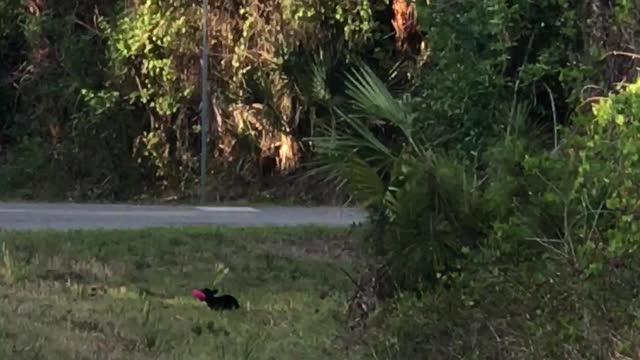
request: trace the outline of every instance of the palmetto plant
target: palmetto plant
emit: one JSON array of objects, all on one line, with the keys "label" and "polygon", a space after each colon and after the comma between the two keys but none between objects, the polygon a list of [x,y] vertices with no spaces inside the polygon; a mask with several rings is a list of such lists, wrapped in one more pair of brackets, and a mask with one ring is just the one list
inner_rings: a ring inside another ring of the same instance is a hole
[{"label": "palmetto plant", "polygon": [[400,149],[391,145],[391,139],[376,133],[384,125],[389,124],[394,128],[400,129],[401,134],[413,147],[411,151],[421,153],[425,147],[416,145],[412,136],[412,122],[414,115],[406,104],[395,99],[383,84],[367,66],[363,65],[347,76],[346,93],[351,101],[344,107],[332,107],[336,119],[329,125],[324,126],[321,136],[309,138],[317,156],[312,173],[326,173],[330,179],[338,180],[342,184],[348,184],[359,202],[368,207],[376,207],[382,205],[388,193],[392,173],[402,154],[411,148],[403,143]]},{"label": "palmetto plant", "polygon": [[379,235],[374,244],[379,255],[384,255],[397,276],[408,285],[421,280],[432,279],[437,272],[448,266],[452,259],[479,228],[477,213],[478,193],[471,173],[460,161],[449,155],[437,152],[419,127],[420,112],[413,110],[411,99],[406,95],[401,101],[392,95],[382,81],[365,65],[361,65],[346,76],[346,93],[350,99],[347,106],[332,108],[336,118],[333,124],[325,128],[322,136],[310,138],[317,156],[312,173],[323,173],[341,185],[347,185],[358,202],[369,210],[371,216],[379,226],[375,232]]}]

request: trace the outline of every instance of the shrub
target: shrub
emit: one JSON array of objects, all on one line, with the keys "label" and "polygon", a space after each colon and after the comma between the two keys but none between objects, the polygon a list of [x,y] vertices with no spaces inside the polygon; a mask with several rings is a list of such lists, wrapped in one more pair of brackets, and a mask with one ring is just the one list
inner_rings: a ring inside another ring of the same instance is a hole
[{"label": "shrub", "polygon": [[477,251],[470,259],[465,270],[456,276],[443,278],[436,289],[414,294],[405,293],[387,306],[374,319],[366,341],[376,354],[387,359],[429,358],[434,359],[467,358],[516,359],[573,359],[636,358],[640,345],[639,339],[640,331],[636,314],[640,307],[636,294],[638,259],[629,262],[630,266],[623,269],[608,268],[607,274],[588,277],[574,271],[562,260],[549,256],[532,256],[527,260],[519,259],[497,260],[491,252]]},{"label": "shrub", "polygon": [[48,177],[51,169],[49,165],[51,159],[49,147],[40,138],[24,138],[16,147],[12,149],[4,163],[0,165],[0,194],[5,195],[18,193],[20,196],[33,199],[35,194],[31,191],[37,183]]},{"label": "shrub", "polygon": [[341,107],[334,106],[334,111],[338,116],[335,127],[327,128],[324,136],[309,139],[318,157],[317,167],[312,173],[325,172],[330,177],[346,183],[359,202],[367,208],[374,222],[373,249],[378,256],[382,256],[392,272],[392,280],[405,288],[414,288],[421,282],[433,282],[438,274],[454,266],[464,247],[473,247],[486,229],[485,220],[480,201],[481,197],[474,168],[455,156],[431,150],[434,146],[420,133],[411,99],[396,100],[378,77],[365,65],[353,71],[346,82],[349,104]]},{"label": "shrub", "polygon": [[595,222],[596,236],[586,239],[588,246],[598,246],[601,240],[608,249],[610,255],[615,257],[637,250],[640,231],[638,212],[640,208],[640,192],[637,186],[640,181],[640,143],[637,138],[640,133],[640,80],[625,87],[621,93],[604,99],[593,107],[594,119],[586,118],[581,122],[586,134],[579,137],[581,147],[578,153],[580,161],[579,174],[575,184],[575,196],[584,199],[593,211],[591,218]]}]

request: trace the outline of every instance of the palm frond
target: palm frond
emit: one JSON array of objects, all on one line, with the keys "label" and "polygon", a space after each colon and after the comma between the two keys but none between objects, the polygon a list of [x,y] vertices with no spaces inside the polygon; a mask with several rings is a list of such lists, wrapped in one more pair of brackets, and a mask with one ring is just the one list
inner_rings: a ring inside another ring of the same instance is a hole
[{"label": "palm frond", "polygon": [[328,102],[331,98],[331,94],[327,82],[329,67],[324,57],[322,51],[318,59],[314,60],[311,66],[311,70],[310,89],[312,97],[315,101],[322,102]]},{"label": "palm frond", "polygon": [[346,109],[332,106],[335,121],[330,126],[326,125],[321,131],[324,135],[306,139],[312,144],[316,157],[312,170],[308,173],[316,175],[322,173],[334,181],[342,180],[341,184],[349,184],[357,199],[365,206],[377,206],[388,209],[392,217],[398,205],[395,196],[395,191],[388,187],[398,172],[394,169],[401,161],[402,152],[390,147],[377,137],[370,126],[371,120],[382,120],[387,122],[393,127],[401,129],[413,153],[419,155],[426,152],[425,147],[417,145],[412,136],[412,123],[415,116],[406,104],[394,98],[385,85],[365,64],[347,76],[347,91],[352,106]]},{"label": "palm frond", "polygon": [[375,169],[362,159],[355,156],[348,161],[346,176],[357,200],[365,207],[380,205],[382,203],[385,193],[385,186],[379,176]]},{"label": "palm frond", "polygon": [[369,128],[365,122],[360,119],[349,116],[344,113],[339,109],[336,109],[337,114],[339,115],[341,120],[345,122],[350,128],[356,132],[356,134],[353,138],[360,146],[362,148],[368,148],[380,154],[380,156],[389,157],[393,156],[390,149],[379,140],[378,139]]},{"label": "palm frond", "polygon": [[386,86],[375,74],[369,67],[363,64],[358,68],[353,70],[351,74],[347,74],[347,95],[352,98],[352,103],[357,110],[361,111],[361,115],[368,117],[386,120],[405,131],[410,135],[412,128],[410,111],[405,104],[395,99]]},{"label": "palm frond", "polygon": [[382,80],[366,65],[362,64],[360,67],[353,70],[351,75],[347,75],[347,94],[351,99],[351,103],[358,112],[350,116],[354,118],[362,117],[371,119],[388,121],[392,125],[401,130],[405,138],[411,146],[418,151],[423,150],[424,146],[414,138],[414,130],[416,115],[412,110],[410,106],[410,98],[405,99],[408,101],[401,101],[395,98],[390,92]]}]

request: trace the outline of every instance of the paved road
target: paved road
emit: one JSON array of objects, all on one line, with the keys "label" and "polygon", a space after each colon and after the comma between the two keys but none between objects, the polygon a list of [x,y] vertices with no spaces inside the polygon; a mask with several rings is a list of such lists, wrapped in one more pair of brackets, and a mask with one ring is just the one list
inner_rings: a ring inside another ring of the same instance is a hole
[{"label": "paved road", "polygon": [[168,227],[194,225],[221,225],[245,227],[254,226],[285,226],[308,225],[345,226],[364,221],[364,214],[359,210],[352,208],[312,207],[314,208],[280,207],[214,207],[168,206],[108,205],[66,204],[8,203],[0,203],[0,229],[22,230],[45,229],[67,230],[72,229],[131,229],[151,227]]}]

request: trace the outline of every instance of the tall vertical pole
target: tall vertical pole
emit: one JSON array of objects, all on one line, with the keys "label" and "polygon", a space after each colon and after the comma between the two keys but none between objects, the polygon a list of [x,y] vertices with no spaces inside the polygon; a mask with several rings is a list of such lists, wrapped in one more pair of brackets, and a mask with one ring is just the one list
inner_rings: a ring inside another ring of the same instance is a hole
[{"label": "tall vertical pole", "polygon": [[207,146],[209,122],[209,110],[208,87],[208,4],[208,0],[203,0],[202,8],[203,10],[203,37],[202,50],[201,71],[202,75],[201,84],[202,89],[201,108],[201,164],[200,195],[200,203],[204,204],[206,200],[206,172],[207,168],[206,164],[207,156]]}]

